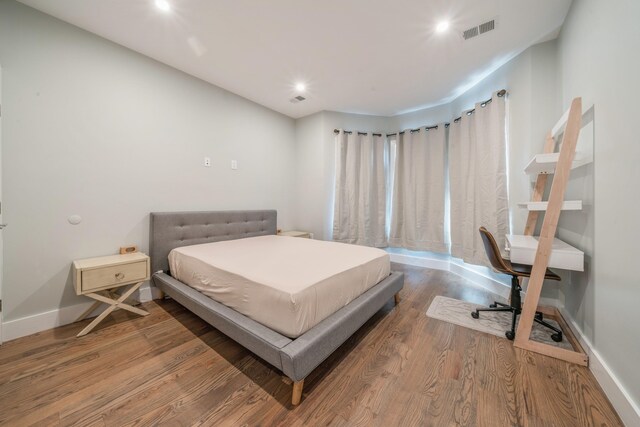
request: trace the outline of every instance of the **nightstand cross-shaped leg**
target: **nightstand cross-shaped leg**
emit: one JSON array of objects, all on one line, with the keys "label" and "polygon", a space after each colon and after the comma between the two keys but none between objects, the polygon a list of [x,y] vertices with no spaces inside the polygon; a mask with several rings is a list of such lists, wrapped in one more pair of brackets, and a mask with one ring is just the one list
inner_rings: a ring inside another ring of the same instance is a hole
[{"label": "nightstand cross-shaped leg", "polygon": [[124,302],[127,298],[141,286],[145,282],[140,282],[133,285],[118,297],[118,299],[112,299],[96,293],[91,293],[85,294],[86,296],[97,300],[81,317],[80,320],[87,316],[92,311],[98,306],[96,304],[105,303],[110,305],[77,335],[78,337],[86,335],[88,333],[96,326],[107,316],[116,309],[122,309],[144,316],[148,315],[150,313],[125,303]]}]

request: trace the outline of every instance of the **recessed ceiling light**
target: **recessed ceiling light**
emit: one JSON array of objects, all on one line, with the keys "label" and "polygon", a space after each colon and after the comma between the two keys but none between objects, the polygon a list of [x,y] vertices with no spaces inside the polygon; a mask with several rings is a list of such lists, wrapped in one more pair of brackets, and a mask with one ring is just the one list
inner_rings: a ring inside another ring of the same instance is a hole
[{"label": "recessed ceiling light", "polygon": [[305,84],[300,82],[295,85],[295,88],[297,92],[304,92],[306,90],[306,86]]},{"label": "recessed ceiling light", "polygon": [[438,33],[442,33],[448,30],[449,26],[450,25],[448,21],[442,21],[438,23],[436,27],[436,32]]},{"label": "recessed ceiling light", "polygon": [[155,6],[159,9],[164,12],[168,12],[171,10],[171,6],[169,2],[166,0],[155,0]]}]

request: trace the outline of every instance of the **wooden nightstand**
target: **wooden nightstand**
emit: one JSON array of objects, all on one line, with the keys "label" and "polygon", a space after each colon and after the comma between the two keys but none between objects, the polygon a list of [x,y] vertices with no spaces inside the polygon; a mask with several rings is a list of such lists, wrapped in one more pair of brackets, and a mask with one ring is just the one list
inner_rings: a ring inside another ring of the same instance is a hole
[{"label": "wooden nightstand", "polygon": [[278,235],[283,236],[297,237],[306,238],[311,238],[311,234],[310,232],[302,231],[283,231],[279,233],[278,234]]},{"label": "wooden nightstand", "polygon": [[[107,308],[76,336],[84,336],[113,311],[117,309],[123,309],[144,316],[150,313],[125,303],[126,299],[141,286],[144,282],[150,278],[150,259],[146,254],[140,253],[130,253],[132,254],[114,255],[73,261],[73,278],[76,295],[84,295],[97,301],[76,320],[82,320],[102,304],[110,304]],[[123,289],[120,294],[114,290],[130,285],[129,289]]]}]

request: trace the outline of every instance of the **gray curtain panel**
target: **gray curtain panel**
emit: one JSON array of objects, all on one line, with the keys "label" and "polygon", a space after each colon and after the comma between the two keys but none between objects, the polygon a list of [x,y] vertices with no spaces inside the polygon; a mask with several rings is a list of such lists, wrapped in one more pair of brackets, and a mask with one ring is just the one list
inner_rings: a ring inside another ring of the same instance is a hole
[{"label": "gray curtain panel", "polygon": [[499,97],[494,93],[492,101],[484,106],[476,104],[474,113],[470,115],[463,113],[461,120],[450,125],[448,154],[449,164],[451,234],[451,255],[462,259],[468,263],[482,265],[489,265],[479,233],[479,227],[484,226],[494,235],[500,247],[504,247],[505,235],[509,233],[509,220],[506,163],[505,97]]},{"label": "gray curtain panel", "polygon": [[386,247],[386,186],[385,158],[388,152],[386,138],[382,136],[375,136],[370,133],[366,135],[359,135],[356,131],[346,135],[342,130],[336,135],[336,148],[337,152],[335,198],[333,228],[333,237],[334,241],[377,247]]},{"label": "gray curtain panel", "polygon": [[397,135],[396,143],[395,168],[392,201],[391,223],[389,245],[414,250],[421,250],[437,252],[449,252],[445,240],[444,220],[445,216],[445,147],[446,131],[443,124],[436,129],[421,129],[417,132],[406,131]]}]

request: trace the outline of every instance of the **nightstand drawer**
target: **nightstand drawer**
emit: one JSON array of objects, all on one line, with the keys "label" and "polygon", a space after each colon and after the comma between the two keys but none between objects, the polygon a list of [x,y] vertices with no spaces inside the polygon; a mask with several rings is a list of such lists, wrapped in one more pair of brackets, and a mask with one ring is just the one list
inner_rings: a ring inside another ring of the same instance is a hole
[{"label": "nightstand drawer", "polygon": [[147,261],[139,261],[141,262],[130,263],[82,271],[82,291],[86,291],[96,289],[112,287],[124,283],[139,281],[143,281],[147,276]]}]

